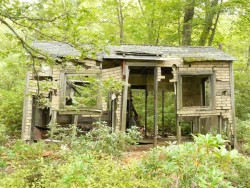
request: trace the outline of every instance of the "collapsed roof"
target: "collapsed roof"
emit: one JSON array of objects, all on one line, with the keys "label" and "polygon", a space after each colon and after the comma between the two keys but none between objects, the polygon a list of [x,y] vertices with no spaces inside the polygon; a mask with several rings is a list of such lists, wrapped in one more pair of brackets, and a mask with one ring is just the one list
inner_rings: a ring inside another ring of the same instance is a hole
[{"label": "collapsed roof", "polygon": [[[97,53],[97,59],[101,61],[105,59],[116,59],[139,60],[147,60],[162,61],[166,60],[170,58],[182,58],[185,62],[198,61],[233,61],[237,59],[233,57],[220,50],[213,47],[207,47],[201,46],[203,47],[193,46],[181,47],[159,46],[133,45],[122,45],[120,46],[108,46],[105,51],[109,51],[107,52]],[[77,49],[70,45],[65,43],[59,42],[50,42],[44,41],[46,42],[35,42],[31,45],[35,48],[44,52],[53,57],[59,58],[68,56],[78,58],[82,55]]]}]

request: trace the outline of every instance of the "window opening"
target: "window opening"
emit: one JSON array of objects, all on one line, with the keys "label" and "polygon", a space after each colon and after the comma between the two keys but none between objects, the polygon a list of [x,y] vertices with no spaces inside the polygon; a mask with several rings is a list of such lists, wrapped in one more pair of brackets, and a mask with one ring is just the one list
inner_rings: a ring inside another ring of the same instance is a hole
[{"label": "window opening", "polygon": [[72,75],[70,74],[66,76],[66,98],[65,100],[66,106],[86,107],[96,107],[97,105],[97,100],[99,91],[98,86],[98,81],[95,75]]},{"label": "window opening", "polygon": [[205,76],[200,75],[198,76],[188,76],[184,75],[186,76],[182,76],[182,106],[185,107],[198,106],[209,107],[211,104],[211,85],[210,76],[205,75]]}]

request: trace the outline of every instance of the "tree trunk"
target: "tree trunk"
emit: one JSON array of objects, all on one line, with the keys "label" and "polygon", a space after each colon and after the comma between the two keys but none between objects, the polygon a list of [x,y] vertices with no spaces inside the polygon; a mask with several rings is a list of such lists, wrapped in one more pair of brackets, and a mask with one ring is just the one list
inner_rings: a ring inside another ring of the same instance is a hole
[{"label": "tree trunk", "polygon": [[124,18],[123,13],[122,4],[121,0],[116,0],[116,4],[117,14],[119,25],[119,31],[120,35],[119,33],[120,40],[120,44],[123,44],[124,42]]},{"label": "tree trunk", "polygon": [[205,46],[211,29],[212,29],[213,22],[214,16],[215,16],[217,12],[217,8],[218,2],[220,0],[212,0],[212,2],[209,1],[211,0],[206,0],[205,4],[205,21],[202,33],[200,37],[199,44],[201,46]]},{"label": "tree trunk", "polygon": [[248,56],[247,67],[250,67],[250,45],[248,48]]},{"label": "tree trunk", "polygon": [[195,0],[186,0],[186,4],[184,16],[183,30],[182,41],[182,45],[186,46],[191,45],[192,26],[192,22],[194,14],[195,2]]},{"label": "tree trunk", "polygon": [[211,36],[210,36],[208,45],[211,46],[214,38],[217,26],[219,19],[219,17],[221,13],[223,0],[221,0],[220,5],[220,7],[218,11],[217,10],[217,14],[215,22],[213,27],[212,30]]}]

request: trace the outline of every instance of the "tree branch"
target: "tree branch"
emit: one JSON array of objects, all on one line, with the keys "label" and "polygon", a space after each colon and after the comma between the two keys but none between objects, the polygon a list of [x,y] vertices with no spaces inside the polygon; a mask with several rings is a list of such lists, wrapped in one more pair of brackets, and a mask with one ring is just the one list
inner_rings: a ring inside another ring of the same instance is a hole
[{"label": "tree branch", "polygon": [[33,18],[26,16],[11,16],[3,14],[1,14],[1,16],[12,19],[17,19],[15,20],[24,19],[31,21],[49,22],[53,22],[58,19],[65,16],[66,15],[71,11],[69,10],[63,14],[60,15],[51,19],[39,18]]},{"label": "tree branch", "polygon": [[43,54],[39,51],[33,48],[23,40],[23,39],[15,30],[11,25],[4,20],[5,19],[0,18],[0,22],[6,26],[11,30],[21,43],[24,49],[33,57],[38,59],[40,58],[36,56],[33,52],[34,52],[44,57],[45,57],[47,56]]},{"label": "tree branch", "polygon": [[9,18],[13,23],[22,27],[24,27],[35,31],[43,36],[52,40],[61,42],[63,41],[60,41],[51,36],[50,36],[46,34],[31,26],[21,24],[14,20],[15,19]]}]

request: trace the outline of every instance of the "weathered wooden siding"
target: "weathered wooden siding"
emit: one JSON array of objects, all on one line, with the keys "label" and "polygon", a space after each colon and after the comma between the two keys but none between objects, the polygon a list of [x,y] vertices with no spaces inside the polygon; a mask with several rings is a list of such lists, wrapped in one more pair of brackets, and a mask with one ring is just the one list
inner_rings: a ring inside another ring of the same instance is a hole
[{"label": "weathered wooden siding", "polygon": [[[213,87],[214,89],[214,107],[201,110],[201,109],[195,107],[200,105],[201,103],[193,104],[193,108],[190,104],[184,109],[178,109],[177,114],[179,117],[190,118],[198,125],[199,123],[215,125],[207,128],[211,131],[211,128],[218,128],[218,118],[220,117],[232,127],[233,123],[232,106],[230,75],[230,71],[229,62],[198,62],[186,63],[180,62],[172,64],[173,68],[172,74],[163,75],[161,71],[161,67],[171,67],[169,61],[166,65],[163,63],[156,64],[158,67],[158,90],[170,91],[174,91],[174,82],[178,84],[178,75],[183,72],[189,73],[212,72],[215,82]],[[62,77],[65,71],[68,70],[81,72],[100,69],[100,67],[96,65],[95,61],[88,60],[84,63],[87,68],[79,67],[75,67],[74,63],[69,63],[64,66],[58,64],[53,66],[52,73],[53,82],[56,86],[52,92],[51,105],[51,111],[58,112],[64,101],[62,98]],[[37,81],[31,73],[28,76],[24,106],[24,108],[22,138],[25,140],[30,140],[32,135],[32,103],[33,97],[37,91]],[[135,85],[147,85],[147,90],[153,90],[154,84],[153,80],[153,75],[129,74],[129,83]],[[123,81],[123,71],[121,66],[101,70],[101,78],[105,80],[111,77],[117,80]],[[115,130],[121,130],[121,124],[122,94],[117,95],[117,107],[115,112],[116,116],[115,123],[116,127]],[[188,96],[197,93],[202,88],[196,84],[194,79],[194,83],[191,85],[181,86],[184,87],[183,93],[185,102],[188,102]],[[102,103],[102,110],[107,112],[107,102],[103,98]],[[196,131],[200,131],[203,132],[203,127],[196,127]],[[202,119],[193,119],[190,117],[198,117]],[[197,95],[197,98],[202,97]],[[188,88],[192,91],[191,93]]]},{"label": "weathered wooden siding", "polygon": [[[60,105],[61,107],[63,102],[64,104],[64,99],[62,99],[61,86],[62,74],[64,74],[64,71],[70,70],[74,70],[76,72],[83,72],[89,70],[96,70],[100,69],[100,67],[96,65],[96,62],[92,60],[87,60],[81,63],[77,68],[73,62],[65,62],[61,64],[56,64],[51,67],[52,71],[52,75],[51,74],[51,73],[47,75],[47,77],[52,76],[53,87],[51,90],[52,95],[51,98],[51,105],[50,103],[51,114],[51,116],[53,111],[55,115],[60,109]],[[34,125],[32,125],[33,111],[33,96],[36,96],[38,91],[36,75],[35,73],[28,73],[27,75],[25,93],[24,107],[22,127],[22,139],[25,140],[32,140],[34,135],[33,134]],[[45,73],[43,71],[42,76],[46,78],[46,72]],[[48,93],[44,93],[44,96],[48,95]],[[42,91],[39,92],[42,93]]]},{"label": "weathered wooden siding", "polygon": [[[118,81],[122,81],[122,67],[118,66],[120,67],[116,67],[107,69],[103,69],[102,72],[102,79],[105,80],[111,77],[116,80]],[[115,130],[120,130],[121,118],[121,104],[122,99],[121,94],[117,96],[117,108],[115,114],[116,112],[116,118],[115,122],[116,126]],[[107,109],[107,101],[103,100],[103,110],[106,111]]]},{"label": "weathered wooden siding", "polygon": [[[173,82],[177,82],[178,78],[178,74],[182,72],[190,72],[190,74],[197,72],[206,72],[213,71],[213,76],[215,76],[214,93],[215,93],[214,100],[214,107],[210,109],[209,108],[205,110],[204,109],[200,110],[194,107],[188,107],[184,109],[178,109],[177,113],[179,117],[189,117],[193,116],[193,117],[197,116],[201,118],[217,117],[221,116],[224,122],[229,124],[230,130],[233,126],[232,107],[231,101],[232,101],[231,97],[230,82],[230,75],[229,62],[196,62],[194,63],[182,64],[177,67],[173,72],[174,76],[172,80]],[[204,124],[210,124],[214,128],[218,128],[218,120],[212,119],[214,120],[206,120]],[[195,89],[194,85],[189,89]],[[208,130],[212,129],[210,127]],[[199,120],[202,121],[204,120]]]}]

